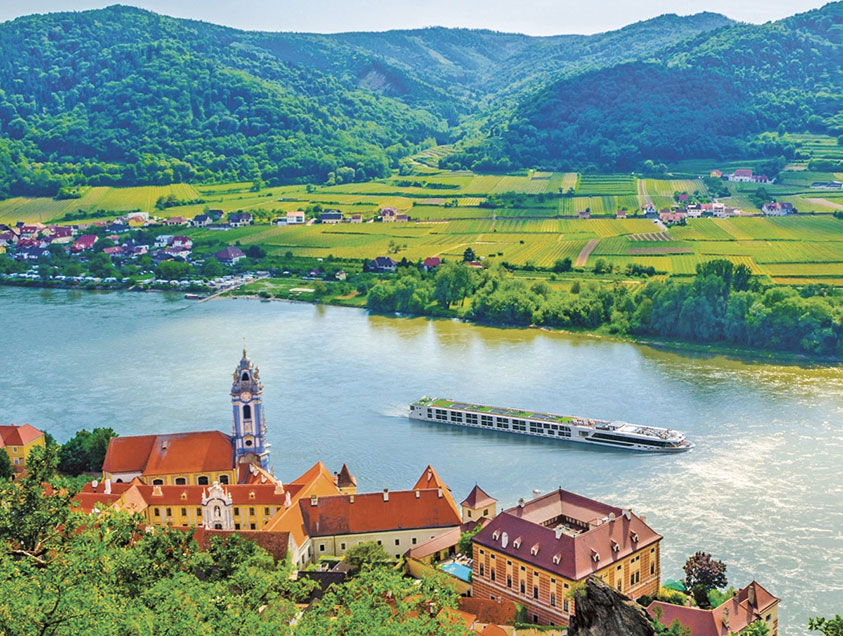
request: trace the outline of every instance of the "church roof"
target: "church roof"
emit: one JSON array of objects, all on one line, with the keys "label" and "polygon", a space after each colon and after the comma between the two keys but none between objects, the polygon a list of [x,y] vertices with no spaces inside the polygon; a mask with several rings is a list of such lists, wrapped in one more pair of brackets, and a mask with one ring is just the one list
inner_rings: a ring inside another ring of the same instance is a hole
[{"label": "church roof", "polygon": [[218,431],[205,431],[169,434],[119,437],[110,439],[102,471],[109,473],[126,473],[139,472],[145,476],[232,470],[235,466],[234,459],[234,450],[231,437]]},{"label": "church roof", "polygon": [[475,486],[466,498],[461,504],[467,508],[476,509],[484,506],[493,505],[498,501],[493,498],[482,490],[479,486],[475,485]]}]

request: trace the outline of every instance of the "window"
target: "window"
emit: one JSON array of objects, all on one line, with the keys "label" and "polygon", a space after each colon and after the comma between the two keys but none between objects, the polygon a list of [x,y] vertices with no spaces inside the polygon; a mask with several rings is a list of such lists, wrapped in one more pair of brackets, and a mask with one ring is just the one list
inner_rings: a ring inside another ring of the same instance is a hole
[{"label": "window", "polygon": [[569,601],[566,597],[566,599],[563,599],[563,611],[566,613],[570,612],[569,611]]},{"label": "window", "polygon": [[483,564],[480,564],[479,567],[479,572],[481,577],[483,577],[485,574],[485,568]]},{"label": "window", "polygon": [[248,372],[246,372],[244,371],[241,377],[241,381],[245,382],[249,381],[249,377]]},{"label": "window", "polygon": [[552,592],[550,594],[550,605],[554,607],[556,606],[556,594]]},{"label": "window", "polygon": [[225,485],[229,484],[229,479],[228,475],[220,475],[219,478],[219,483],[221,484],[225,484]]},{"label": "window", "polygon": [[153,513],[156,517],[160,515],[160,511],[159,508],[154,508]]},{"label": "window", "polygon": [[250,507],[249,510],[249,514],[252,516],[256,515],[255,514],[255,509],[252,507]]},{"label": "window", "polygon": [[154,484],[152,485],[164,485],[164,480],[162,479],[154,479],[152,483]]},{"label": "window", "polygon": [[209,483],[209,479],[208,477],[203,475],[204,476],[199,476],[197,482],[198,485],[208,485]]},{"label": "window", "polygon": [[488,516],[489,512],[488,514],[488,509],[484,509],[483,516]]},{"label": "window", "polygon": [[523,594],[521,595],[526,594],[526,585],[524,581],[520,581],[520,593]]},{"label": "window", "polygon": [[256,528],[255,522],[250,524],[250,529],[253,530],[257,529]]},{"label": "window", "polygon": [[269,509],[270,508],[266,507],[264,509],[264,515],[267,516],[269,515]]},{"label": "window", "polygon": [[324,544],[320,544],[319,550],[321,551],[319,552],[324,552],[325,550],[325,546]]},{"label": "window", "polygon": [[496,573],[495,569],[491,569],[490,571],[490,575],[491,581],[495,581],[496,579]]},{"label": "window", "polygon": [[186,516],[187,512],[186,513],[186,508],[181,508],[181,514],[182,516]]},{"label": "window", "polygon": [[346,543],[341,543],[340,546],[341,550],[345,551],[346,549]]},{"label": "window", "polygon": [[471,510],[467,510],[467,514],[468,518],[471,518],[472,514],[472,511]]},{"label": "window", "polygon": [[651,562],[650,565],[650,574],[653,575],[655,574],[655,562]]},{"label": "window", "polygon": [[630,585],[634,585],[638,583],[640,580],[640,571],[635,571],[637,572],[633,572],[630,576]]},{"label": "window", "polygon": [[508,588],[512,588],[512,577],[509,573],[506,577],[506,585]]},{"label": "window", "polygon": [[202,515],[202,509],[201,507],[197,507],[196,510],[196,515],[199,517],[203,516]]},{"label": "window", "polygon": [[235,523],[235,528],[236,530],[240,530],[241,526],[240,527],[240,523]]},{"label": "window", "polygon": [[186,479],[182,477],[178,477],[177,479],[176,477],[175,484],[178,485],[186,485]]},{"label": "window", "polygon": [[533,587],[533,597],[534,599],[538,599],[539,597],[539,587],[535,585]]},{"label": "window", "polygon": [[243,406],[243,419],[246,420],[250,420],[252,416],[251,407],[249,404]]},{"label": "window", "polygon": [[239,509],[240,508],[236,507],[234,509],[234,515],[239,515]]},{"label": "window", "polygon": [[412,545],[416,545],[417,543],[417,539],[418,538],[414,537],[412,539]]},{"label": "window", "polygon": [[380,540],[378,540],[377,543],[378,545],[382,545],[382,541]]},{"label": "window", "polygon": [[172,516],[171,508],[168,507],[166,510],[167,517],[168,516]]}]

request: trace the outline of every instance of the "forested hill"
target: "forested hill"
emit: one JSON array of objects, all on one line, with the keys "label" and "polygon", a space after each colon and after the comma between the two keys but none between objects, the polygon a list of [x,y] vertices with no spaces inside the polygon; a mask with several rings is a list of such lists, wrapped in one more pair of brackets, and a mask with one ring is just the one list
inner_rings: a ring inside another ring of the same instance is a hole
[{"label": "forested hill", "polygon": [[[503,127],[503,133],[448,159],[451,166],[504,170],[527,165],[577,169],[589,164],[606,169],[628,169],[638,166],[643,159],[666,160],[694,157],[732,157],[760,150],[749,142],[752,135],[766,130],[815,131],[841,135],[843,125],[843,2],[834,2],[820,9],[762,25],[737,24],[693,37],[642,60],[592,71],[559,81],[524,99]],[[762,142],[768,154],[782,151],[773,139]]]},{"label": "forested hill", "polygon": [[181,20],[130,7],[114,6],[102,10],[29,16],[0,24],[0,194],[56,194],[63,186],[164,183],[178,181],[262,179],[271,183],[298,181],[363,180],[386,175],[399,158],[419,148],[425,140],[454,141],[456,125],[468,117],[484,116],[483,104],[494,104],[497,93],[535,87],[556,77],[633,58],[730,22],[715,13],[686,17],[667,15],[601,35],[540,38],[483,31],[432,28],[410,31],[326,35],[247,32],[196,21]]}]

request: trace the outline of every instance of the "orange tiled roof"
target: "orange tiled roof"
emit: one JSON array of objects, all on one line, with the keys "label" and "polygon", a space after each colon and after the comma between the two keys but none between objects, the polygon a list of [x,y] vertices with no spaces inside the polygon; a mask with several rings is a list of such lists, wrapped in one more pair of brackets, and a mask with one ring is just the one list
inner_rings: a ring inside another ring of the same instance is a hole
[{"label": "orange tiled roof", "polygon": [[118,437],[110,439],[102,471],[110,473],[122,473],[139,472],[144,475],[158,475],[230,470],[235,467],[233,446],[231,437],[218,431],[205,431],[170,434]]},{"label": "orange tiled roof", "polygon": [[[771,594],[754,580],[749,585],[738,591],[735,595],[716,608],[705,610],[697,608],[668,604],[655,600],[646,610],[654,617],[656,608],[661,608],[662,612],[661,622],[668,626],[677,619],[682,625],[690,629],[693,636],[722,636],[731,632],[738,633],[755,621],[762,618],[762,615],[780,600]],[[749,602],[752,594],[756,595],[753,603]],[[728,610],[727,624],[723,619]]]},{"label": "orange tiled roof", "polygon": [[350,472],[346,464],[344,463],[338,475],[337,481],[337,485],[342,488],[349,487],[356,487],[357,483],[356,479]]},{"label": "orange tiled roof", "polygon": [[513,601],[500,598],[493,600],[474,597],[459,597],[457,600],[459,610],[468,612],[477,616],[478,622],[499,625],[510,624],[514,622],[517,609]]},{"label": "orange tiled roof", "polygon": [[44,435],[44,433],[29,424],[17,425],[10,425],[0,426],[0,448],[7,446],[24,446],[31,443]]},{"label": "orange tiled roof", "polygon": [[372,493],[353,495],[341,495],[319,498],[314,507],[310,500],[300,499],[299,503],[306,532],[310,537],[387,531],[395,529],[440,528],[459,526],[461,522],[460,516],[441,492],[427,489],[412,491],[398,491],[386,493]]},{"label": "orange tiled roof", "polygon": [[482,636],[507,636],[507,632],[497,625],[490,623],[478,633]]}]

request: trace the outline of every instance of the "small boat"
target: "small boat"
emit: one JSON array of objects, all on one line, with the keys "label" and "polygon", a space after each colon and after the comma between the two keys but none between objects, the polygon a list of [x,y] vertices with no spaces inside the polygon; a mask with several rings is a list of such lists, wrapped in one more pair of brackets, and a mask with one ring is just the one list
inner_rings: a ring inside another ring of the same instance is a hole
[{"label": "small boat", "polygon": [[195,293],[186,293],[184,296],[185,299],[192,300],[200,300],[205,298],[205,296],[201,294]]}]

